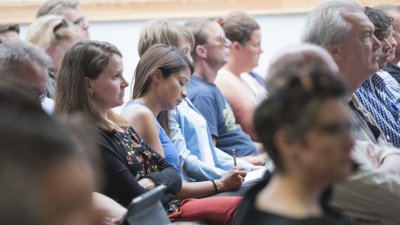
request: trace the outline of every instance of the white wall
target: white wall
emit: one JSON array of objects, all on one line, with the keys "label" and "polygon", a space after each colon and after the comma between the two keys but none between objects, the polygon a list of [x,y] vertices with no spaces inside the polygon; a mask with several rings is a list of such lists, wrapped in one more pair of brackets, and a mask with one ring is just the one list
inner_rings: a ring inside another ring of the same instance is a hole
[{"label": "white wall", "polygon": [[[295,44],[300,42],[300,37],[306,14],[281,14],[279,15],[273,15],[257,16],[255,17],[261,27],[262,33],[262,45],[264,52],[261,56],[258,67],[254,70],[264,77],[271,56],[279,49],[286,46]],[[90,25],[90,30],[91,38],[95,40],[107,41],[117,46],[123,54],[126,80],[131,83],[134,71],[137,63],[139,59],[137,49],[138,40],[141,29],[148,21],[125,21],[123,22],[92,22]],[[21,37],[24,38],[27,25],[21,25]],[[125,100],[129,99],[131,86],[128,86],[129,90],[125,96]],[[186,21],[181,20],[177,20],[174,22],[182,23]]]}]

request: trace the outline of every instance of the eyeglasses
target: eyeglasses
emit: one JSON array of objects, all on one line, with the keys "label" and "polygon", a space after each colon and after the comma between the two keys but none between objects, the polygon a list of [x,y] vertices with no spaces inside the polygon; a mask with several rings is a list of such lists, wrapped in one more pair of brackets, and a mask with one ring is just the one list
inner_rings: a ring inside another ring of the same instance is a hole
[{"label": "eyeglasses", "polygon": [[56,25],[53,29],[53,33],[54,33],[62,27],[63,27],[67,28],[68,26],[68,22],[63,18],[60,23]]},{"label": "eyeglasses", "polygon": [[358,132],[360,128],[359,124],[350,122],[348,121],[334,121],[334,122],[323,124],[318,124],[314,126],[314,130],[315,129],[323,133],[331,135],[343,134],[346,133],[354,134]]},{"label": "eyeglasses", "polygon": [[[228,38],[223,35],[221,36],[216,38],[215,42],[213,43],[207,42],[202,45],[220,46],[229,47],[232,43]],[[215,44],[216,43],[218,44]]]},{"label": "eyeglasses", "polygon": [[72,22],[74,23],[72,24],[79,26],[83,26],[86,22],[86,21],[85,17],[81,17],[76,20]]}]

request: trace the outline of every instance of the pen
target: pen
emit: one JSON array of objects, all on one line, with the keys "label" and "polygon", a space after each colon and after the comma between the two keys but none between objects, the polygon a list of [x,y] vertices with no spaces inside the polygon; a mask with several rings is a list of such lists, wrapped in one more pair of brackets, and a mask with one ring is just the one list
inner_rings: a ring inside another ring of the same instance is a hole
[{"label": "pen", "polygon": [[232,154],[234,162],[234,166],[237,166],[236,156],[236,152],[234,148],[232,151]]}]

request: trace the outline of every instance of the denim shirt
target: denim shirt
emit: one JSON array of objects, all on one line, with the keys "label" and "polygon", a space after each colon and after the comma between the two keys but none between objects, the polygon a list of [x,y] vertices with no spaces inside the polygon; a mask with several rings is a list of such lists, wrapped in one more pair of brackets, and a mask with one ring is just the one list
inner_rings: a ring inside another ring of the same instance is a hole
[{"label": "denim shirt", "polygon": [[[184,99],[175,110],[170,110],[169,115],[170,133],[172,141],[175,145],[179,152],[179,156],[180,166],[185,174],[192,180],[201,181],[220,178],[222,176],[233,167],[233,160],[232,156],[215,147],[213,144],[210,132],[207,126],[207,122],[190,101],[189,99]],[[252,170],[253,165],[242,160],[238,159],[237,161],[238,165],[244,168],[248,171]]]}]

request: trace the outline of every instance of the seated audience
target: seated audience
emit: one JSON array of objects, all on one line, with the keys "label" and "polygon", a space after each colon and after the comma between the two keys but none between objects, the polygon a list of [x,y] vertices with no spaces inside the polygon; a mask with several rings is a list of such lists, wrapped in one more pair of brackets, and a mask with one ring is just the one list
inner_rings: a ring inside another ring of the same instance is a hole
[{"label": "seated audience", "polygon": [[264,145],[275,166],[275,170],[272,176],[265,177],[266,180],[252,187],[241,204],[234,224],[294,224],[310,224],[331,225],[349,224],[346,220],[322,204],[321,199],[324,190],[336,182],[343,180],[351,170],[351,161],[350,152],[354,143],[351,134],[351,122],[346,106],[342,100],[345,94],[344,85],[334,75],[330,70],[324,70],[324,66],[315,63],[298,71],[289,68],[278,75],[279,84],[270,95],[258,108],[254,116],[254,125],[256,133]]},{"label": "seated audience", "polygon": [[5,24],[0,24],[0,43],[3,42],[13,40],[18,40],[20,39],[19,35],[20,29],[19,25],[14,23],[3,23]]},{"label": "seated audience", "polygon": [[21,41],[9,41],[0,45],[0,78],[10,81],[28,92],[31,98],[38,102],[41,102],[43,108],[48,114],[52,113],[54,105],[54,101],[46,97],[46,87],[48,80],[48,72],[47,68],[49,68],[51,64],[51,60],[45,52],[37,46]]},{"label": "seated audience", "polygon": [[105,185],[103,193],[125,206],[127,206],[133,198],[160,184],[166,185],[167,189],[161,201],[172,218],[195,220],[217,224],[230,224],[239,202],[241,198],[237,197],[225,198],[220,197],[199,199],[190,199],[182,202],[174,199],[175,194],[180,191],[182,182],[177,170],[166,161],[163,157],[150,147],[124,119],[113,113],[112,108],[123,105],[124,90],[128,85],[123,76],[123,67],[121,53],[112,45],[108,43],[91,41],[78,43],[68,50],[63,59],[58,76],[56,92],[56,105],[55,112],[59,115],[70,115],[77,112],[84,114],[95,126],[102,157],[104,164],[103,169],[105,176]]},{"label": "seated audience", "polygon": [[255,165],[264,165],[266,161],[266,157],[260,153],[250,136],[246,134],[236,122],[235,117],[229,104],[226,99],[214,83],[218,71],[228,60],[230,41],[226,38],[223,30],[217,22],[209,19],[202,19],[189,22],[185,26],[194,34],[195,42],[192,52],[192,56],[195,67],[195,71],[188,84],[188,95],[193,104],[202,114],[206,120],[212,136],[214,145],[220,149],[232,155],[234,148],[237,156],[241,157],[248,156],[243,159]]},{"label": "seated audience", "polygon": [[[189,60],[178,48],[161,45],[156,45],[147,50],[139,62],[137,66],[134,78],[135,82],[132,91],[132,100],[128,103],[123,111],[122,115],[146,142],[161,155],[165,157],[168,162],[174,166],[183,178],[183,176],[179,168],[179,159],[177,150],[156,118],[160,112],[174,108],[187,96],[186,85],[193,70],[193,66]],[[199,182],[183,182],[181,191],[175,196],[182,199],[190,197],[204,197],[219,192],[227,191],[238,188],[242,183],[246,174],[238,168],[234,168],[222,178],[215,180]]]},{"label": "seated audience", "polygon": [[[400,147],[400,101],[400,93],[397,93],[396,89],[400,90],[400,86],[396,80],[384,71],[379,71],[362,83],[357,89],[355,93],[360,102],[369,112],[373,117],[386,138],[390,142],[396,147]],[[382,12],[368,7],[365,7],[365,13],[369,19],[375,26],[374,34],[381,43],[382,47],[379,53],[378,65],[380,70],[383,69],[388,61],[394,58],[394,51],[397,44],[393,37],[390,18],[386,17]],[[395,89],[391,88],[392,85]]]},{"label": "seated audience", "polygon": [[[400,45],[400,6],[391,4],[380,4],[375,7],[375,9],[381,10],[385,15],[391,19],[391,21],[393,28],[393,37],[398,45]],[[397,80],[398,83],[400,83],[400,66],[399,68],[398,64],[400,61],[400,46],[398,49],[396,46],[395,51],[395,55],[393,59],[389,61],[383,71],[387,71],[393,78]]]},{"label": "seated audience", "polygon": [[[212,139],[205,120],[188,98],[183,98],[181,103],[175,109],[167,111],[161,111],[157,117],[162,127],[168,135],[176,147],[179,154],[179,167],[189,181],[202,181],[219,179],[234,167],[234,161],[230,155],[215,147],[212,142]],[[156,44],[165,44],[171,46],[180,48],[191,61],[190,53],[194,42],[192,33],[188,31],[185,27],[162,20],[150,22],[142,31],[139,40],[139,55],[141,56],[152,46]],[[237,165],[249,170],[255,167],[251,164],[239,158],[237,158]],[[168,120],[165,119],[168,112]]]},{"label": "seated audience", "polygon": [[38,18],[28,27],[26,37],[26,41],[30,42],[42,48],[50,57],[52,61],[52,65],[49,69],[49,80],[47,85],[48,97],[54,98],[56,79],[55,75],[56,75],[61,63],[63,57],[67,49],[71,47],[79,38],[79,31],[62,17],[54,15],[49,15]]},{"label": "seated audience", "polygon": [[65,125],[52,119],[42,110],[40,106],[26,97],[26,93],[16,90],[14,86],[6,85],[4,81],[0,81],[0,143],[1,149],[0,156],[0,219],[2,224],[13,225],[98,225],[102,224],[101,213],[95,210],[92,200],[92,192],[96,189],[97,179],[97,161],[90,140],[92,140],[83,129]]},{"label": "seated audience", "polygon": [[353,123],[358,124],[360,129],[353,131],[356,141],[355,145],[352,151],[352,158],[359,168],[346,181],[335,186],[330,203],[351,218],[354,224],[400,224],[399,210],[400,192],[400,163],[400,151],[389,143],[378,127],[377,123],[359,102],[354,92],[362,83],[378,71],[378,56],[381,45],[374,35],[374,25],[364,13],[364,6],[354,0],[337,0],[323,3],[310,12],[307,18],[302,41],[317,44],[327,50],[339,67],[339,75],[344,81],[347,88],[348,101]]},{"label": "seated audience", "polygon": [[245,132],[251,136],[252,140],[258,141],[254,132],[252,123],[253,115],[257,105],[267,96],[265,88],[254,78],[248,73],[258,65],[259,56],[263,51],[261,47],[261,33],[259,25],[251,16],[241,12],[230,13],[225,19],[224,17],[223,29],[227,38],[233,43],[230,46],[230,54],[228,62],[219,70],[216,78],[215,83],[227,99],[232,108],[237,122]]},{"label": "seated audience", "polygon": [[48,0],[39,8],[36,17],[37,18],[47,15],[58,15],[63,17],[73,24],[77,26],[81,29],[81,38],[86,40],[90,39],[89,28],[89,24],[85,17],[82,14],[79,9],[79,0]]}]

